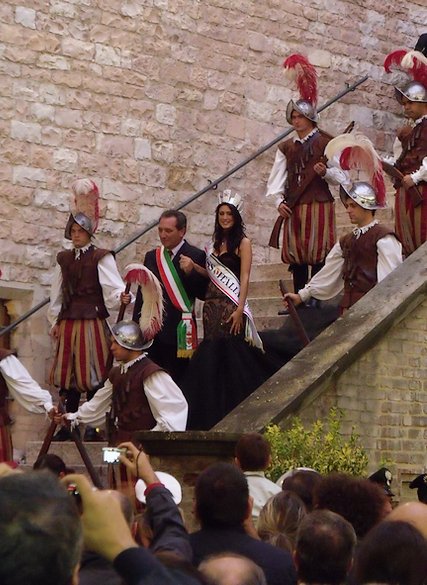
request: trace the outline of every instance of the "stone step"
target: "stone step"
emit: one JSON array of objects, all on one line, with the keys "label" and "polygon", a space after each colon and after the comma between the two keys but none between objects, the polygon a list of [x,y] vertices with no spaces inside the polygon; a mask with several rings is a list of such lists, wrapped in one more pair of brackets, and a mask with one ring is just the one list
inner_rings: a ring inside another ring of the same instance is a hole
[{"label": "stone step", "polygon": [[281,327],[284,323],[286,319],[290,317],[284,315],[282,316],[277,315],[275,316],[254,316],[254,320],[258,331],[262,331],[266,329],[277,329]]},{"label": "stone step", "polygon": [[281,297],[280,295],[272,297],[258,298],[254,299],[254,298],[249,299],[249,304],[254,317],[268,317],[277,315],[278,311],[284,308]]},{"label": "stone step", "polygon": [[[48,452],[57,455],[63,459],[67,467],[75,468],[82,465],[82,460],[77,448],[73,442],[69,441],[70,442],[52,442]],[[85,442],[84,445],[90,459],[95,467],[107,467],[103,464],[102,457],[102,447],[108,446],[108,442]],[[42,441],[29,441],[26,446],[26,463],[32,466],[36,460],[42,445]]]},{"label": "stone step", "polygon": [[[265,280],[251,281],[249,287],[249,300],[259,298],[271,297],[275,297],[280,298],[281,296],[279,286],[279,279],[273,279],[269,280]],[[288,290],[293,290],[291,280],[285,280],[286,285]]]},{"label": "stone step", "polygon": [[253,265],[251,271],[251,281],[269,280],[280,279],[280,278],[289,279],[290,275],[288,270],[288,266],[282,263],[266,264],[261,264]]}]

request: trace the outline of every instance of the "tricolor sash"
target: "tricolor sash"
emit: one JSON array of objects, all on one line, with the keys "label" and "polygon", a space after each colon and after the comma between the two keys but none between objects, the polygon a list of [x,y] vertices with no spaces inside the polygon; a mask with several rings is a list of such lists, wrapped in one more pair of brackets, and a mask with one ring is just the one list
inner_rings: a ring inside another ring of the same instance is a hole
[{"label": "tricolor sash", "polygon": [[189,298],[180,277],[177,272],[169,253],[163,246],[156,249],[156,261],[161,280],[170,299],[174,307],[182,312],[182,318],[177,327],[177,357],[184,358],[190,358],[197,347],[197,328],[193,313],[193,303]]},{"label": "tricolor sash", "polygon": [[[240,283],[236,275],[215,256],[211,250],[207,250],[206,267],[209,277],[213,284],[237,306],[239,305]],[[257,331],[252,314],[247,301],[246,300],[243,313],[247,316],[245,327],[245,339],[248,343],[257,347],[263,351],[263,346],[262,341]]]}]

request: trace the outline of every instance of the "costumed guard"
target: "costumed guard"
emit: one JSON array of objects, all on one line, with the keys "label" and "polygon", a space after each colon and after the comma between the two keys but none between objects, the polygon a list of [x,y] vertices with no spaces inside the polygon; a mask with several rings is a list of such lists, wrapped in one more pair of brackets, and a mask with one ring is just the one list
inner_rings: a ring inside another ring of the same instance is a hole
[{"label": "costumed guard", "polygon": [[395,227],[396,233],[402,243],[405,256],[409,255],[427,240],[427,58],[419,51],[397,50],[386,57],[383,68],[389,73],[394,66],[400,68],[410,74],[413,80],[405,85],[402,89],[395,87],[395,97],[403,107],[405,116],[414,122],[413,128],[406,126],[398,132],[397,149],[395,146],[395,159],[394,167],[397,173],[391,173],[394,178],[394,185],[396,189],[395,208]]},{"label": "costumed guard", "polygon": [[343,169],[363,170],[369,177],[371,182],[358,181],[348,188],[341,185],[340,192],[341,200],[347,210],[350,220],[355,226],[353,231],[341,237],[327,256],[324,268],[313,277],[307,285],[296,294],[288,293],[284,298],[291,299],[296,306],[312,297],[322,300],[333,298],[344,289],[344,294],[340,304],[342,312],[348,309],[402,262],[402,248],[393,231],[382,225],[374,218],[376,210],[386,208],[385,193],[385,184],[380,159],[369,139],[361,135],[355,136],[344,134],[332,140],[328,145],[325,152],[329,160],[338,159]]},{"label": "costumed guard", "polygon": [[112,368],[103,387],[97,391],[93,398],[80,406],[76,412],[64,414],[64,418],[72,422],[73,426],[81,423],[101,426],[105,421],[105,415],[109,413],[110,426],[109,433],[109,443],[114,446],[123,441],[130,441],[134,432],[138,430],[169,431],[185,431],[188,410],[187,403],[181,391],[169,375],[159,366],[147,357],[147,350],[151,345],[153,339],[161,328],[163,306],[161,285],[155,276],[140,264],[138,268],[146,274],[146,282],[141,284],[143,299],[142,310],[139,325],[133,321],[121,321],[111,328],[112,341],[111,350],[118,365]]},{"label": "costumed guard", "polygon": [[286,120],[294,127],[297,136],[279,144],[274,163],[268,180],[266,196],[274,195],[280,217],[276,221],[269,244],[278,249],[280,232],[283,225],[282,260],[292,272],[295,292],[304,287],[309,278],[309,266],[311,266],[311,277],[322,268],[326,256],[334,244],[336,237],[334,207],[334,199],[329,188],[329,184],[337,185],[346,181],[345,173],[338,168],[327,168],[323,157],[325,148],[331,137],[318,128],[317,99],[317,74],[312,64],[302,55],[294,54],[285,59],[284,66],[287,74],[295,76],[301,99],[287,103]]},{"label": "costumed guard", "polygon": [[[110,361],[109,340],[110,333],[106,320],[109,315],[108,311],[119,307],[121,294],[125,289],[112,252],[108,250],[98,248],[93,244],[92,239],[97,227],[99,215],[98,208],[99,191],[95,183],[89,179],[80,179],[71,184],[75,199],[75,210],[71,213],[65,229],[65,237],[73,242],[73,249],[59,252],[52,282],[48,318],[52,327],[51,336],[57,340],[56,353],[51,373],[51,383],[60,388],[59,394],[65,398],[65,407],[67,412],[75,412],[78,408],[81,393],[86,392],[89,400],[103,384],[108,374],[108,365]],[[66,429],[62,429],[53,440],[65,440],[69,438]]]},{"label": "costumed guard", "polygon": [[43,390],[35,380],[30,375],[26,369],[16,357],[11,350],[3,349],[0,348],[0,462],[6,461],[10,463],[13,459],[13,452],[11,432],[10,427],[12,422],[8,412],[8,400],[14,399],[23,407],[28,411],[39,414],[46,413],[54,413],[54,409],[51,395],[47,390]]}]

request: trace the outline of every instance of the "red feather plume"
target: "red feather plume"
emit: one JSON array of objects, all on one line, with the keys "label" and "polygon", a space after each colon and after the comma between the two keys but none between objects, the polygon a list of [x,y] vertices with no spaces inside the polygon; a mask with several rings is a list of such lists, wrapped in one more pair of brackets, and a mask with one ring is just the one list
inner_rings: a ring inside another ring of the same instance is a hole
[{"label": "red feather plume", "polygon": [[402,49],[394,51],[387,56],[384,61],[384,68],[387,73],[391,73],[392,67],[399,67],[403,58],[407,53],[407,50]]},{"label": "red feather plume", "polygon": [[295,53],[291,55],[284,61],[283,65],[287,72],[292,71],[295,75],[296,82],[301,99],[308,101],[315,107],[317,104],[318,93],[317,84],[317,74],[314,67],[304,55]]}]

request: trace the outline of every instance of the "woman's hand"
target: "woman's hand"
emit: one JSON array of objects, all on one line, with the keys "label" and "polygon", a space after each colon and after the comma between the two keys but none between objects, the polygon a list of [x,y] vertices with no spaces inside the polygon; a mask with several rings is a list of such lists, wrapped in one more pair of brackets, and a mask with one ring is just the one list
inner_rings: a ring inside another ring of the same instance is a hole
[{"label": "woman's hand", "polygon": [[241,332],[243,325],[243,311],[244,310],[239,307],[236,308],[236,309],[230,316],[226,323],[230,323],[231,321],[230,333],[236,335],[237,335]]}]

